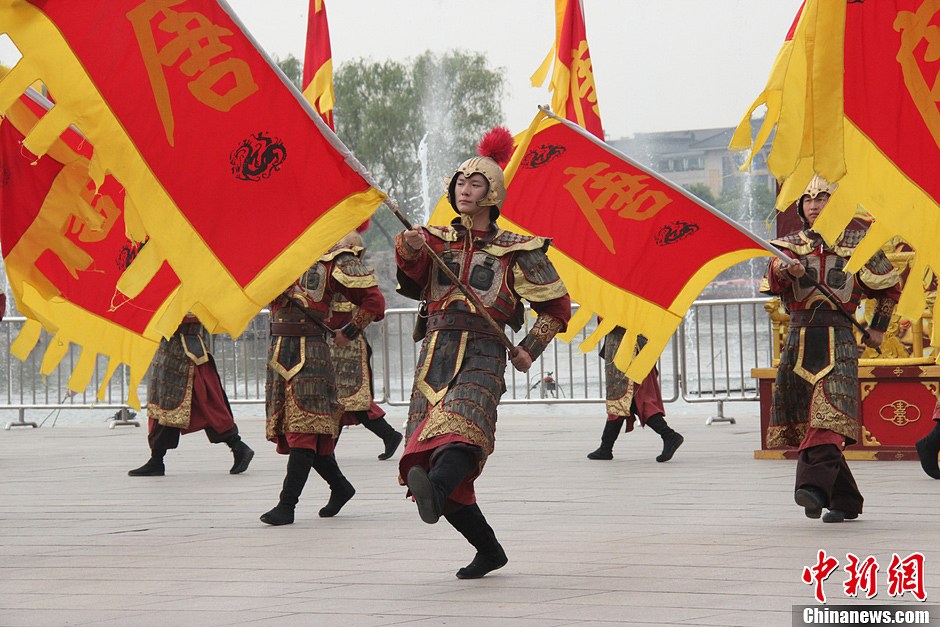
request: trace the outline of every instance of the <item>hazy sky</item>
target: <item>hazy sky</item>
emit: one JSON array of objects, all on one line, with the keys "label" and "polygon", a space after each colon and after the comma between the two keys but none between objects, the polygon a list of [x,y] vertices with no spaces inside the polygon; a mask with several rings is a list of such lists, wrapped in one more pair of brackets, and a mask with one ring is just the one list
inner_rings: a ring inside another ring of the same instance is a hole
[{"label": "hazy sky", "polygon": [[[766,83],[772,63],[802,0],[583,0],[587,30],[601,115],[608,138],[617,138],[637,132],[733,126]],[[507,88],[503,107],[512,132],[523,131],[535,114],[537,105],[551,101],[546,87],[532,88],[528,80],[548,51],[554,36],[554,0],[480,0],[465,2],[451,0],[326,0],[335,66],[360,56],[377,60],[412,58],[429,49],[440,52],[456,49],[485,52],[492,66],[505,71]],[[282,57],[292,54],[303,59],[308,0],[227,0],[246,27],[268,53]],[[11,63],[10,47],[0,42],[0,61]]]}]

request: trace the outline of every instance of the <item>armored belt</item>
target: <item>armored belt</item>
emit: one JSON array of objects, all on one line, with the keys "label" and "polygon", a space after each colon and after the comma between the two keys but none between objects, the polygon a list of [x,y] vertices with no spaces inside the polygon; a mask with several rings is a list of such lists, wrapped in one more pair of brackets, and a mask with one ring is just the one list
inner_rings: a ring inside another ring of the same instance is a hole
[{"label": "armored belt", "polygon": [[326,333],[325,329],[308,318],[304,314],[297,312],[287,312],[283,313],[278,313],[275,319],[271,322],[270,329],[271,336],[312,337],[310,336],[325,337]]},{"label": "armored belt", "polygon": [[790,317],[790,327],[851,327],[852,325],[847,313],[832,310],[818,309],[813,310],[804,310],[793,312]]},{"label": "armored belt", "polygon": [[444,310],[431,313],[427,320],[427,331],[446,330],[453,330],[470,331],[488,335],[497,336],[502,331],[496,331],[485,319],[478,315],[469,312],[456,310]]}]

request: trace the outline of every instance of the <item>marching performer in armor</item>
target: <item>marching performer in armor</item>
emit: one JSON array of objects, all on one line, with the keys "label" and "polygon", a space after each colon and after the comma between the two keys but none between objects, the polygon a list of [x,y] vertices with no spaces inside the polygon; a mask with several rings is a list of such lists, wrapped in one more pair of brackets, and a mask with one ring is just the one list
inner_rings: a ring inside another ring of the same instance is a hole
[{"label": "marching performer in armor", "polygon": [[212,356],[204,341],[206,330],[194,315],[188,314],[170,338],[162,340],[152,363],[148,392],[147,412],[149,425],[148,443],[151,449],[151,457],[145,465],[127,472],[131,476],[163,476],[165,472],[164,457],[168,449],[178,448],[180,435],[204,430],[211,443],[227,443],[235,458],[230,474],[244,473],[255,453],[242,441]]},{"label": "marching performer in armor", "polygon": [[684,440],[683,436],[672,429],[665,420],[665,411],[661,393],[658,371],[655,367],[639,386],[627,377],[614,363],[614,357],[621,344],[625,331],[622,327],[615,327],[605,338],[602,354],[605,362],[606,396],[607,421],[604,428],[600,447],[586,456],[593,460],[613,460],[612,450],[622,428],[628,433],[633,431],[637,418],[642,428],[648,426],[663,439],[663,452],[655,458],[657,462],[665,462],[670,460]]},{"label": "marching performer in armor", "polygon": [[[340,402],[345,409],[340,426],[360,424],[383,440],[384,450],[377,459],[386,460],[392,457],[404,437],[385,420],[385,413],[374,401],[373,373],[371,364],[372,350],[365,337],[363,333],[348,345],[341,347],[331,340],[330,345]],[[353,318],[356,306],[338,291],[333,296],[328,324],[331,329],[340,329]],[[361,263],[348,268],[349,272],[361,271],[366,273],[360,276],[348,276],[347,284],[363,287],[378,287],[373,268]],[[365,231],[369,225],[369,220],[348,235],[339,242],[361,260],[365,249],[360,233]]]},{"label": "marching performer in armor", "polygon": [[[335,344],[341,348],[358,341],[364,328],[374,320],[381,320],[384,316],[385,301],[374,280],[363,279],[372,276],[345,241],[336,245],[271,304],[271,334],[266,391],[267,438],[276,443],[278,453],[288,455],[286,476],[277,506],[261,516],[262,522],[272,525],[293,524],[295,508],[312,467],[330,486],[330,500],[319,512],[319,517],[333,517],[355,495],[355,488],[341,473],[334,454],[335,441],[340,432],[340,419],[344,409],[339,401],[327,334],[332,335]],[[347,323],[335,331],[329,328],[330,303],[338,292],[358,307]]]},{"label": "marching performer in armor", "polygon": [[880,345],[900,294],[900,278],[883,252],[879,251],[855,274],[847,274],[842,270],[864,234],[863,230],[845,230],[831,248],[811,227],[836,188],[816,174],[797,204],[804,230],[771,242],[795,261],[791,266],[776,258],[772,260],[762,286],[762,292],[779,295],[790,316],[790,325],[777,372],[767,442],[771,446],[799,446],[795,491],[795,500],[809,518],[820,518],[823,508],[829,508],[822,521],[835,523],[857,518],[862,512],[863,499],[842,451],[846,445],[859,441],[859,415],[858,351],[851,320],[862,296],[876,299],[877,303],[867,336],[862,339],[867,346],[876,347]]},{"label": "marching performer in armor", "polygon": [[478,150],[482,156],[469,159],[458,167],[446,188],[450,203],[459,215],[449,227],[419,227],[401,232],[395,241],[400,293],[425,302],[421,319],[427,326],[415,335],[424,335],[409,410],[405,449],[399,465],[401,483],[406,483],[424,523],[436,523],[442,515],[478,551],[470,564],[456,572],[458,578],[478,578],[507,564],[507,556],[476,502],[474,483],[494,448],[498,401],[505,390],[504,375],[507,353],[501,334],[478,313],[475,306],[433,262],[428,248],[439,256],[467,288],[475,293],[491,318],[499,325],[522,328],[525,298],[539,316],[527,335],[508,357],[514,368],[525,373],[557,333],[564,330],[570,317],[570,296],[545,253],[551,241],[538,237],[523,236],[497,228],[495,222],[506,195],[501,166],[512,153],[512,138],[505,129],[494,129],[482,140]]}]

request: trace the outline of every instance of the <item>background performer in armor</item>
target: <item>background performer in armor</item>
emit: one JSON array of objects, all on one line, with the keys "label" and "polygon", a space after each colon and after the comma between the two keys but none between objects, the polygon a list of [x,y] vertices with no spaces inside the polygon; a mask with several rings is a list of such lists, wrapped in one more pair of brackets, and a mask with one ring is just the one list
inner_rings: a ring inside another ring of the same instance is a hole
[{"label": "background performer in armor", "polygon": [[851,322],[846,314],[853,316],[863,294],[877,301],[865,344],[872,347],[880,345],[900,294],[900,278],[883,252],[879,251],[853,276],[841,271],[864,234],[863,230],[845,230],[831,248],[811,227],[836,188],[817,175],[812,180],[797,205],[804,229],[771,243],[797,261],[790,266],[776,258],[771,260],[761,291],[779,296],[790,315],[789,330],[777,370],[767,441],[769,446],[799,446],[796,480],[795,500],[809,518],[819,518],[824,507],[830,508],[822,520],[832,523],[855,519],[862,513],[863,499],[842,451],[846,445],[859,441],[859,411],[858,350]]},{"label": "background performer in armor", "polygon": [[507,556],[476,502],[474,484],[494,446],[498,402],[505,389],[506,348],[494,330],[467,299],[432,262],[425,243],[475,292],[495,322],[520,329],[524,313],[522,298],[530,302],[538,317],[528,334],[509,356],[513,367],[525,373],[557,333],[565,329],[570,316],[570,296],[545,253],[550,242],[542,238],[519,235],[500,229],[494,224],[506,195],[501,167],[512,153],[512,138],[505,129],[493,129],[480,143],[481,157],[470,158],[458,167],[447,187],[448,200],[460,216],[450,227],[420,227],[400,233],[395,244],[401,293],[426,302],[426,327],[410,403],[405,449],[398,469],[415,500],[422,521],[436,523],[441,515],[474,546],[477,552],[470,564],[456,572],[457,578],[478,578],[507,564]]},{"label": "background performer in armor", "polygon": [[[277,506],[261,516],[262,522],[272,525],[291,524],[294,520],[294,510],[312,467],[330,486],[330,500],[319,512],[319,517],[333,517],[353,496],[356,490],[340,471],[334,454],[335,440],[339,433],[343,406],[339,403],[327,335],[331,333],[336,346],[343,347],[357,340],[368,323],[384,318],[384,298],[375,284],[365,285],[361,278],[370,275],[358,256],[341,242],[332,248],[296,282],[271,304],[272,319],[266,392],[267,438],[277,444],[277,452],[288,455],[287,470]],[[346,324],[335,332],[328,329],[331,300],[338,292],[359,307]]]},{"label": "background performer in armor", "polygon": [[926,436],[916,442],[916,450],[921,463],[922,468],[926,474],[934,479],[940,479],[940,464],[938,464],[938,454],[940,454],[940,400],[933,411],[934,428]]},{"label": "background performer in armor", "polygon": [[186,316],[172,336],[162,340],[152,363],[148,392],[147,412],[149,427],[148,442],[151,449],[151,457],[145,465],[127,472],[131,476],[163,476],[165,472],[164,457],[168,449],[178,448],[180,435],[204,430],[211,443],[225,442],[232,450],[234,461],[230,474],[244,473],[255,453],[242,441],[213,359],[204,341],[206,330],[194,315]]},{"label": "background performer in armor", "polygon": [[[331,340],[330,345],[340,403],[346,408],[341,420],[341,426],[360,424],[384,441],[384,451],[378,455],[378,459],[386,460],[392,457],[403,439],[402,434],[393,428],[385,419],[385,412],[374,401],[374,387],[371,360],[373,350],[362,333],[347,346],[341,347]],[[331,302],[331,312],[328,322],[331,329],[339,329],[349,322],[354,315],[355,305],[338,291]],[[338,243],[362,260],[365,250],[361,235],[369,226],[369,220]],[[356,267],[368,273],[361,276],[349,277],[348,283],[355,283],[357,287],[377,287],[378,283],[374,274],[374,270],[363,262]]]},{"label": "background performer in armor", "polygon": [[632,432],[637,418],[642,428],[648,426],[663,439],[663,452],[655,458],[657,462],[669,461],[684,440],[683,436],[672,429],[665,420],[665,411],[660,387],[658,371],[655,367],[641,384],[637,385],[624,374],[613,362],[615,355],[621,344],[625,331],[622,327],[615,327],[605,338],[602,354],[605,362],[606,396],[607,421],[604,428],[600,447],[586,456],[593,460],[613,460],[612,449],[622,427],[626,424],[625,432]]}]

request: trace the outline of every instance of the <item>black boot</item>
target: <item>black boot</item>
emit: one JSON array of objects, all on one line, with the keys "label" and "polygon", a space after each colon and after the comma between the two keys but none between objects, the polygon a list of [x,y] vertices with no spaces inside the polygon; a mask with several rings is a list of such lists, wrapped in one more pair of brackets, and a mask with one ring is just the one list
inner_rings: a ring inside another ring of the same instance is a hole
[{"label": "black boot", "polygon": [[128,476],[164,476],[165,472],[164,457],[166,453],[166,449],[152,449],[151,456],[147,463],[138,468],[128,471]]},{"label": "black boot", "polygon": [[683,436],[672,429],[666,422],[662,414],[658,413],[649,418],[646,423],[651,429],[662,437],[663,441],[663,450],[661,454],[655,458],[657,462],[665,462],[670,460],[676,451],[682,444],[684,440]]},{"label": "black boot", "polygon": [[927,475],[935,479],[940,479],[940,464],[938,464],[938,453],[940,453],[940,422],[936,422],[934,429],[930,433],[915,444],[917,452],[922,468]]},{"label": "black boot", "polygon": [[279,500],[277,506],[260,517],[261,521],[267,524],[276,526],[294,523],[294,510],[307,480],[314,456],[313,451],[308,449],[292,448],[288,457],[287,470]]},{"label": "black boot", "polygon": [[600,447],[587,455],[587,459],[598,460],[613,460],[612,449],[619,435],[620,431],[623,426],[625,418],[621,417],[613,421],[608,420],[605,425],[602,435],[602,439]]},{"label": "black boot", "polygon": [[[378,455],[378,460],[386,460],[392,457],[403,439],[403,435],[392,427],[384,418],[370,419],[363,417],[359,421],[365,428],[379,437],[383,440],[385,447],[384,452]],[[365,414],[365,412],[360,413]]]},{"label": "black boot", "polygon": [[426,472],[423,467],[413,466],[407,474],[406,483],[417,504],[419,515],[425,523],[434,524],[438,521],[449,496],[472,470],[474,461],[469,453],[460,449],[452,448],[446,450],[434,460],[430,473]]},{"label": "black boot", "polygon": [[799,487],[795,492],[794,497],[796,503],[804,508],[804,512],[807,517],[813,519],[819,519],[822,513],[822,509],[827,505],[827,500],[825,495],[817,488],[810,486]]},{"label": "black boot", "polygon": [[356,493],[354,486],[344,477],[339,468],[334,455],[316,455],[312,465],[314,469],[328,484],[331,491],[327,505],[319,510],[319,517],[334,517],[342,508]]},{"label": "black boot", "polygon": [[246,471],[254,455],[254,451],[244,443],[237,434],[225,442],[233,452],[234,462],[230,470],[230,474],[239,474]]},{"label": "black boot", "polygon": [[444,515],[449,523],[457,530],[478,550],[471,563],[457,571],[456,577],[462,579],[475,579],[483,577],[490,572],[506,565],[508,559],[503,549],[497,540],[495,534],[483,515],[477,504],[462,507],[453,513]]}]

